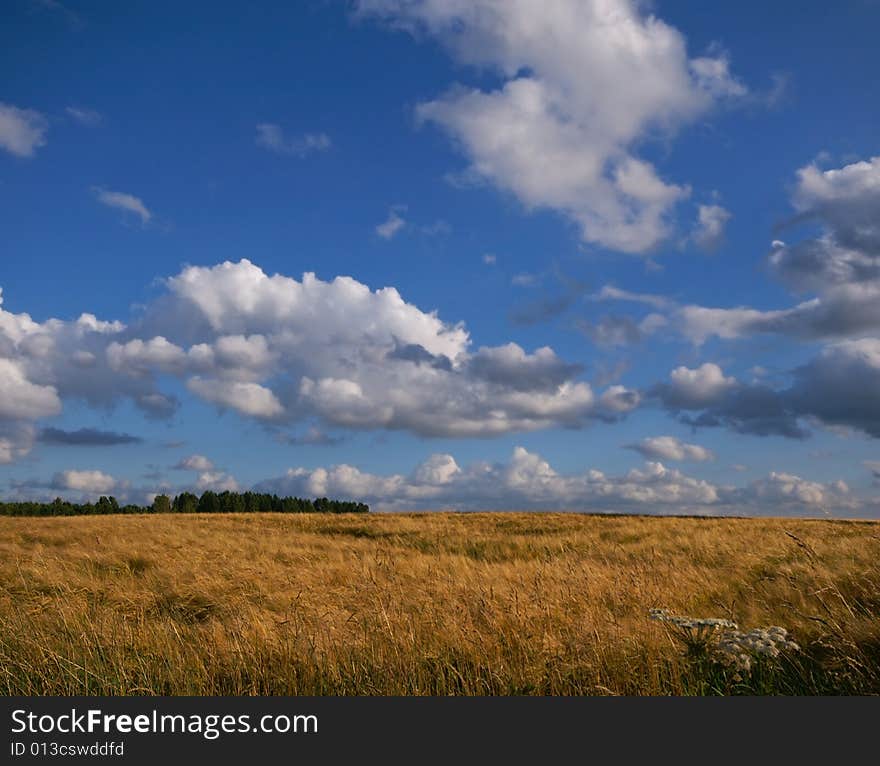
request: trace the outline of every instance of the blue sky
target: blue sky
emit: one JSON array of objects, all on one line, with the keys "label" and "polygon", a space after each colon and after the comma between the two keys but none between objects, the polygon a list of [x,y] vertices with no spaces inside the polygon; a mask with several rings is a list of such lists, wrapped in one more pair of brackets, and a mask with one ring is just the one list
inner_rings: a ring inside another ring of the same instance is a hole
[{"label": "blue sky", "polygon": [[68,0],[13,0],[3,10],[0,95],[0,484],[6,497],[90,497],[106,492],[141,503],[158,491],[256,486],[278,492],[363,498],[379,508],[531,508],[875,516],[880,416],[880,169],[876,136],[880,108],[875,31],[880,9],[875,2],[740,4],[560,0],[550,3],[440,0],[231,4],[126,3],[125,8]]}]

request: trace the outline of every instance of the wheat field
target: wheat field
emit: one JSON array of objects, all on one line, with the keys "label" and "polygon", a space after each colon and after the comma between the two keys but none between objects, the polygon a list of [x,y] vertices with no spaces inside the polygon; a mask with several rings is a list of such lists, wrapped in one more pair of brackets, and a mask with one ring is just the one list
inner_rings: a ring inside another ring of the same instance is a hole
[{"label": "wheat field", "polygon": [[[0,694],[446,695],[703,694],[875,694],[880,692],[880,522],[773,519],[712,519],[509,513],[429,514],[190,515],[47,518],[0,518]],[[744,628],[783,625],[802,649],[742,678],[694,661],[664,624],[647,619],[650,608],[734,620]]]}]

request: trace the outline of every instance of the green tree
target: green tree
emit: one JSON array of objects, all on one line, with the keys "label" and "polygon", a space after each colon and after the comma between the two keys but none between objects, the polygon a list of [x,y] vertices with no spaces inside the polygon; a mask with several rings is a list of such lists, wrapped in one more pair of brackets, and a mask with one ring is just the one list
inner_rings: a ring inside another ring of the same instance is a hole
[{"label": "green tree", "polygon": [[196,512],[198,504],[198,498],[195,494],[188,492],[182,492],[175,497],[174,499],[172,508],[174,513],[191,513]]}]

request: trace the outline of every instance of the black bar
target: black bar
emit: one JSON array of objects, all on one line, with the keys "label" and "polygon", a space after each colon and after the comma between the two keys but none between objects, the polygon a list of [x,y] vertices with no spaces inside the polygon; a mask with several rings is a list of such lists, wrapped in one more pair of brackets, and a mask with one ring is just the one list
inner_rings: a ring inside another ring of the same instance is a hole
[{"label": "black bar", "polygon": [[[352,760],[374,762],[436,762],[437,758],[458,763],[536,760],[540,763],[573,762],[585,763],[682,762],[713,760],[721,753],[761,762],[772,756],[790,762],[795,752],[805,750],[814,758],[826,748],[835,763],[861,763],[877,755],[874,740],[880,704],[877,698],[481,698],[179,697],[171,698],[51,697],[10,697],[0,699],[3,740],[0,764],[68,761],[138,764],[164,762],[221,763],[339,763]],[[188,732],[164,733],[131,731],[138,715],[141,728],[150,728],[163,716],[181,716]],[[76,715],[85,731],[75,734],[27,730],[59,726],[68,729]],[[85,747],[84,755],[70,756],[69,747]],[[130,717],[111,719],[104,731],[104,715]],[[244,731],[222,731],[224,715],[227,725]],[[89,710],[98,726],[89,731]],[[262,731],[289,725],[291,731]]]}]

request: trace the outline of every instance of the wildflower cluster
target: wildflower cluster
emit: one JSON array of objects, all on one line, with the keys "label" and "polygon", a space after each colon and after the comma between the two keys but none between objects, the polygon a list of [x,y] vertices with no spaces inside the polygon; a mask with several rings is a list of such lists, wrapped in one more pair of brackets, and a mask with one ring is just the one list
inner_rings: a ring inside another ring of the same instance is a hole
[{"label": "wildflower cluster", "polygon": [[783,651],[798,651],[799,647],[797,643],[789,639],[787,629],[777,626],[772,626],[767,628],[758,628],[745,633],[735,630],[725,631],[718,642],[717,651],[717,659],[723,663],[739,671],[748,672],[751,668],[753,657],[767,657],[773,659],[777,658]]},{"label": "wildflower cluster", "polygon": [[747,632],[740,631],[737,624],[730,620],[719,618],[698,618],[676,615],[665,609],[650,609],[649,618],[669,624],[691,654],[700,654],[739,673],[751,671],[753,660],[761,657],[776,659],[783,651],[799,651],[799,646],[789,638],[787,629],[777,626],[753,629]]},{"label": "wildflower cluster", "polygon": [[667,623],[673,630],[691,654],[705,654],[717,637],[719,631],[727,629],[735,630],[738,626],[732,621],[719,618],[698,618],[676,615],[665,609],[650,609],[649,618]]},{"label": "wildflower cluster", "polygon": [[737,624],[729,620],[720,618],[697,618],[675,615],[665,609],[655,609],[650,610],[649,614],[652,619],[663,621],[684,629],[707,629],[714,630],[718,628],[728,628],[737,629]]}]

